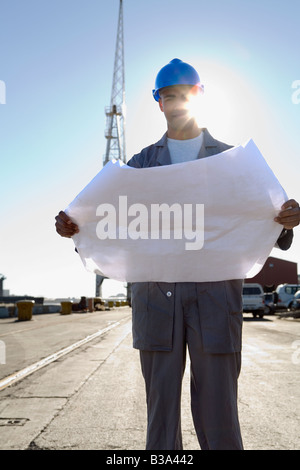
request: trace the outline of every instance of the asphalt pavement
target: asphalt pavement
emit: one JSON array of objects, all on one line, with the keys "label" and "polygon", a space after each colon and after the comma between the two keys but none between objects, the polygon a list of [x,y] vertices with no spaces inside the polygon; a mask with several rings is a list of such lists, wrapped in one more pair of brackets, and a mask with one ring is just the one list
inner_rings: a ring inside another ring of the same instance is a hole
[{"label": "asphalt pavement", "polygon": [[[27,353],[28,359],[24,358],[24,352],[31,344],[33,349],[38,350],[38,344],[44,343],[43,358],[52,354],[97,332],[101,333],[66,353],[0,391],[0,450],[73,450],[142,451],[145,447],[146,425],[146,409],[144,384],[140,369],[138,351],[132,348],[131,325],[131,312],[128,307],[101,316],[96,312],[80,318],[74,315],[67,319],[50,316],[31,322],[3,327],[7,322],[0,324],[0,339],[21,344],[17,332],[21,327],[26,331],[26,347],[21,348],[20,366],[25,367],[41,358],[38,351]],[[274,316],[256,320],[245,316],[242,372],[239,381],[239,412],[245,450],[299,450],[299,410],[300,326],[299,319],[280,319]],[[182,406],[182,419],[184,450],[199,450],[190,412],[189,387],[189,368],[187,364],[183,385]],[[52,342],[54,324],[62,339],[60,343]],[[15,351],[14,364],[9,372],[14,375],[17,369],[18,359]],[[48,328],[39,328],[40,322],[48,322]],[[63,320],[64,328],[58,329],[59,320]],[[30,337],[36,339],[30,343]],[[8,375],[2,373],[2,379]]]}]

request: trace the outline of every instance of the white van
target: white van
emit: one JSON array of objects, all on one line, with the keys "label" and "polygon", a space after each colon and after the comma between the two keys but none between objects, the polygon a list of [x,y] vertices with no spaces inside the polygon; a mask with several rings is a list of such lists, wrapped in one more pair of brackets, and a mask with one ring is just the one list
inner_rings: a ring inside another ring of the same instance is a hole
[{"label": "white van", "polygon": [[281,284],[277,286],[275,293],[275,298],[274,302],[276,305],[276,309],[285,308],[291,308],[291,307],[295,293],[300,289],[300,285],[298,284]]},{"label": "white van", "polygon": [[244,283],[243,286],[242,298],[243,302],[243,312],[248,313],[246,312],[251,312],[254,318],[258,315],[261,318],[263,318],[265,312],[264,293],[262,286],[260,284],[252,283]]}]

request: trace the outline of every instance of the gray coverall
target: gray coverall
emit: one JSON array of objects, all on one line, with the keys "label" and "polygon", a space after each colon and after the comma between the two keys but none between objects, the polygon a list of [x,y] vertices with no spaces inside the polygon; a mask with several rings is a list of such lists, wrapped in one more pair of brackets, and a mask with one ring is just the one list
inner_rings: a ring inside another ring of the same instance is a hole
[{"label": "gray coverall", "polygon": [[[188,347],[191,364],[191,408],[195,428],[201,449],[220,450],[239,450],[243,449],[237,409],[237,386],[241,363],[242,309],[242,280],[196,283],[190,282],[173,283],[151,282],[132,283],[133,346],[140,350],[142,372],[145,380],[148,420],[146,450],[175,450],[182,449],[182,441],[180,419],[180,407],[182,379],[185,367],[186,347]],[[141,168],[172,164],[167,144],[166,134],[158,142],[142,150],[140,154],[134,155],[128,163],[131,167]],[[216,140],[204,128],[203,133],[203,143],[197,158],[209,157],[232,147]],[[288,249],[292,242],[293,230],[284,230],[277,243],[281,249]]]}]

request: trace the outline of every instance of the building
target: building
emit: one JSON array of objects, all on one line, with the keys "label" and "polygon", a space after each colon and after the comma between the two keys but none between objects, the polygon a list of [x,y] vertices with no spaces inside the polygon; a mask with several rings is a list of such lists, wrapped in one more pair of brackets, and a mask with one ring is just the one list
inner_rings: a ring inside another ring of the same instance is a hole
[{"label": "building", "polygon": [[257,283],[261,284],[265,292],[271,292],[275,290],[278,285],[286,283],[291,284],[297,284],[298,280],[297,263],[293,262],[272,257],[268,257],[268,258],[260,272],[252,278],[246,279],[244,283]]}]

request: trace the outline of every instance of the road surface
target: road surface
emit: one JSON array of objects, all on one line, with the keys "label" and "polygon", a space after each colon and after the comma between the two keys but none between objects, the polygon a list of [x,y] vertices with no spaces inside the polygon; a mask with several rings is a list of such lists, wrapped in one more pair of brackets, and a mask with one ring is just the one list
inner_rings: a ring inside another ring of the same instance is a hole
[{"label": "road surface", "polygon": [[[143,450],[145,446],[146,412],[144,385],[139,363],[139,353],[132,348],[131,327],[131,310],[126,306],[109,311],[67,315],[53,314],[36,315],[31,322],[19,322],[14,319],[0,319],[0,344],[5,346],[5,364],[0,364],[0,449],[101,450]],[[268,316],[263,319],[253,319],[251,315],[245,315],[243,327],[244,333],[242,370],[239,382],[239,412],[245,450],[298,450],[300,446],[299,433],[299,421],[300,320]],[[183,386],[182,416],[184,450],[199,450],[191,416],[189,401],[189,368],[187,363]],[[27,371],[25,375],[17,376],[19,371]],[[8,377],[13,381],[5,383]],[[30,370],[31,365],[39,366]]]}]

